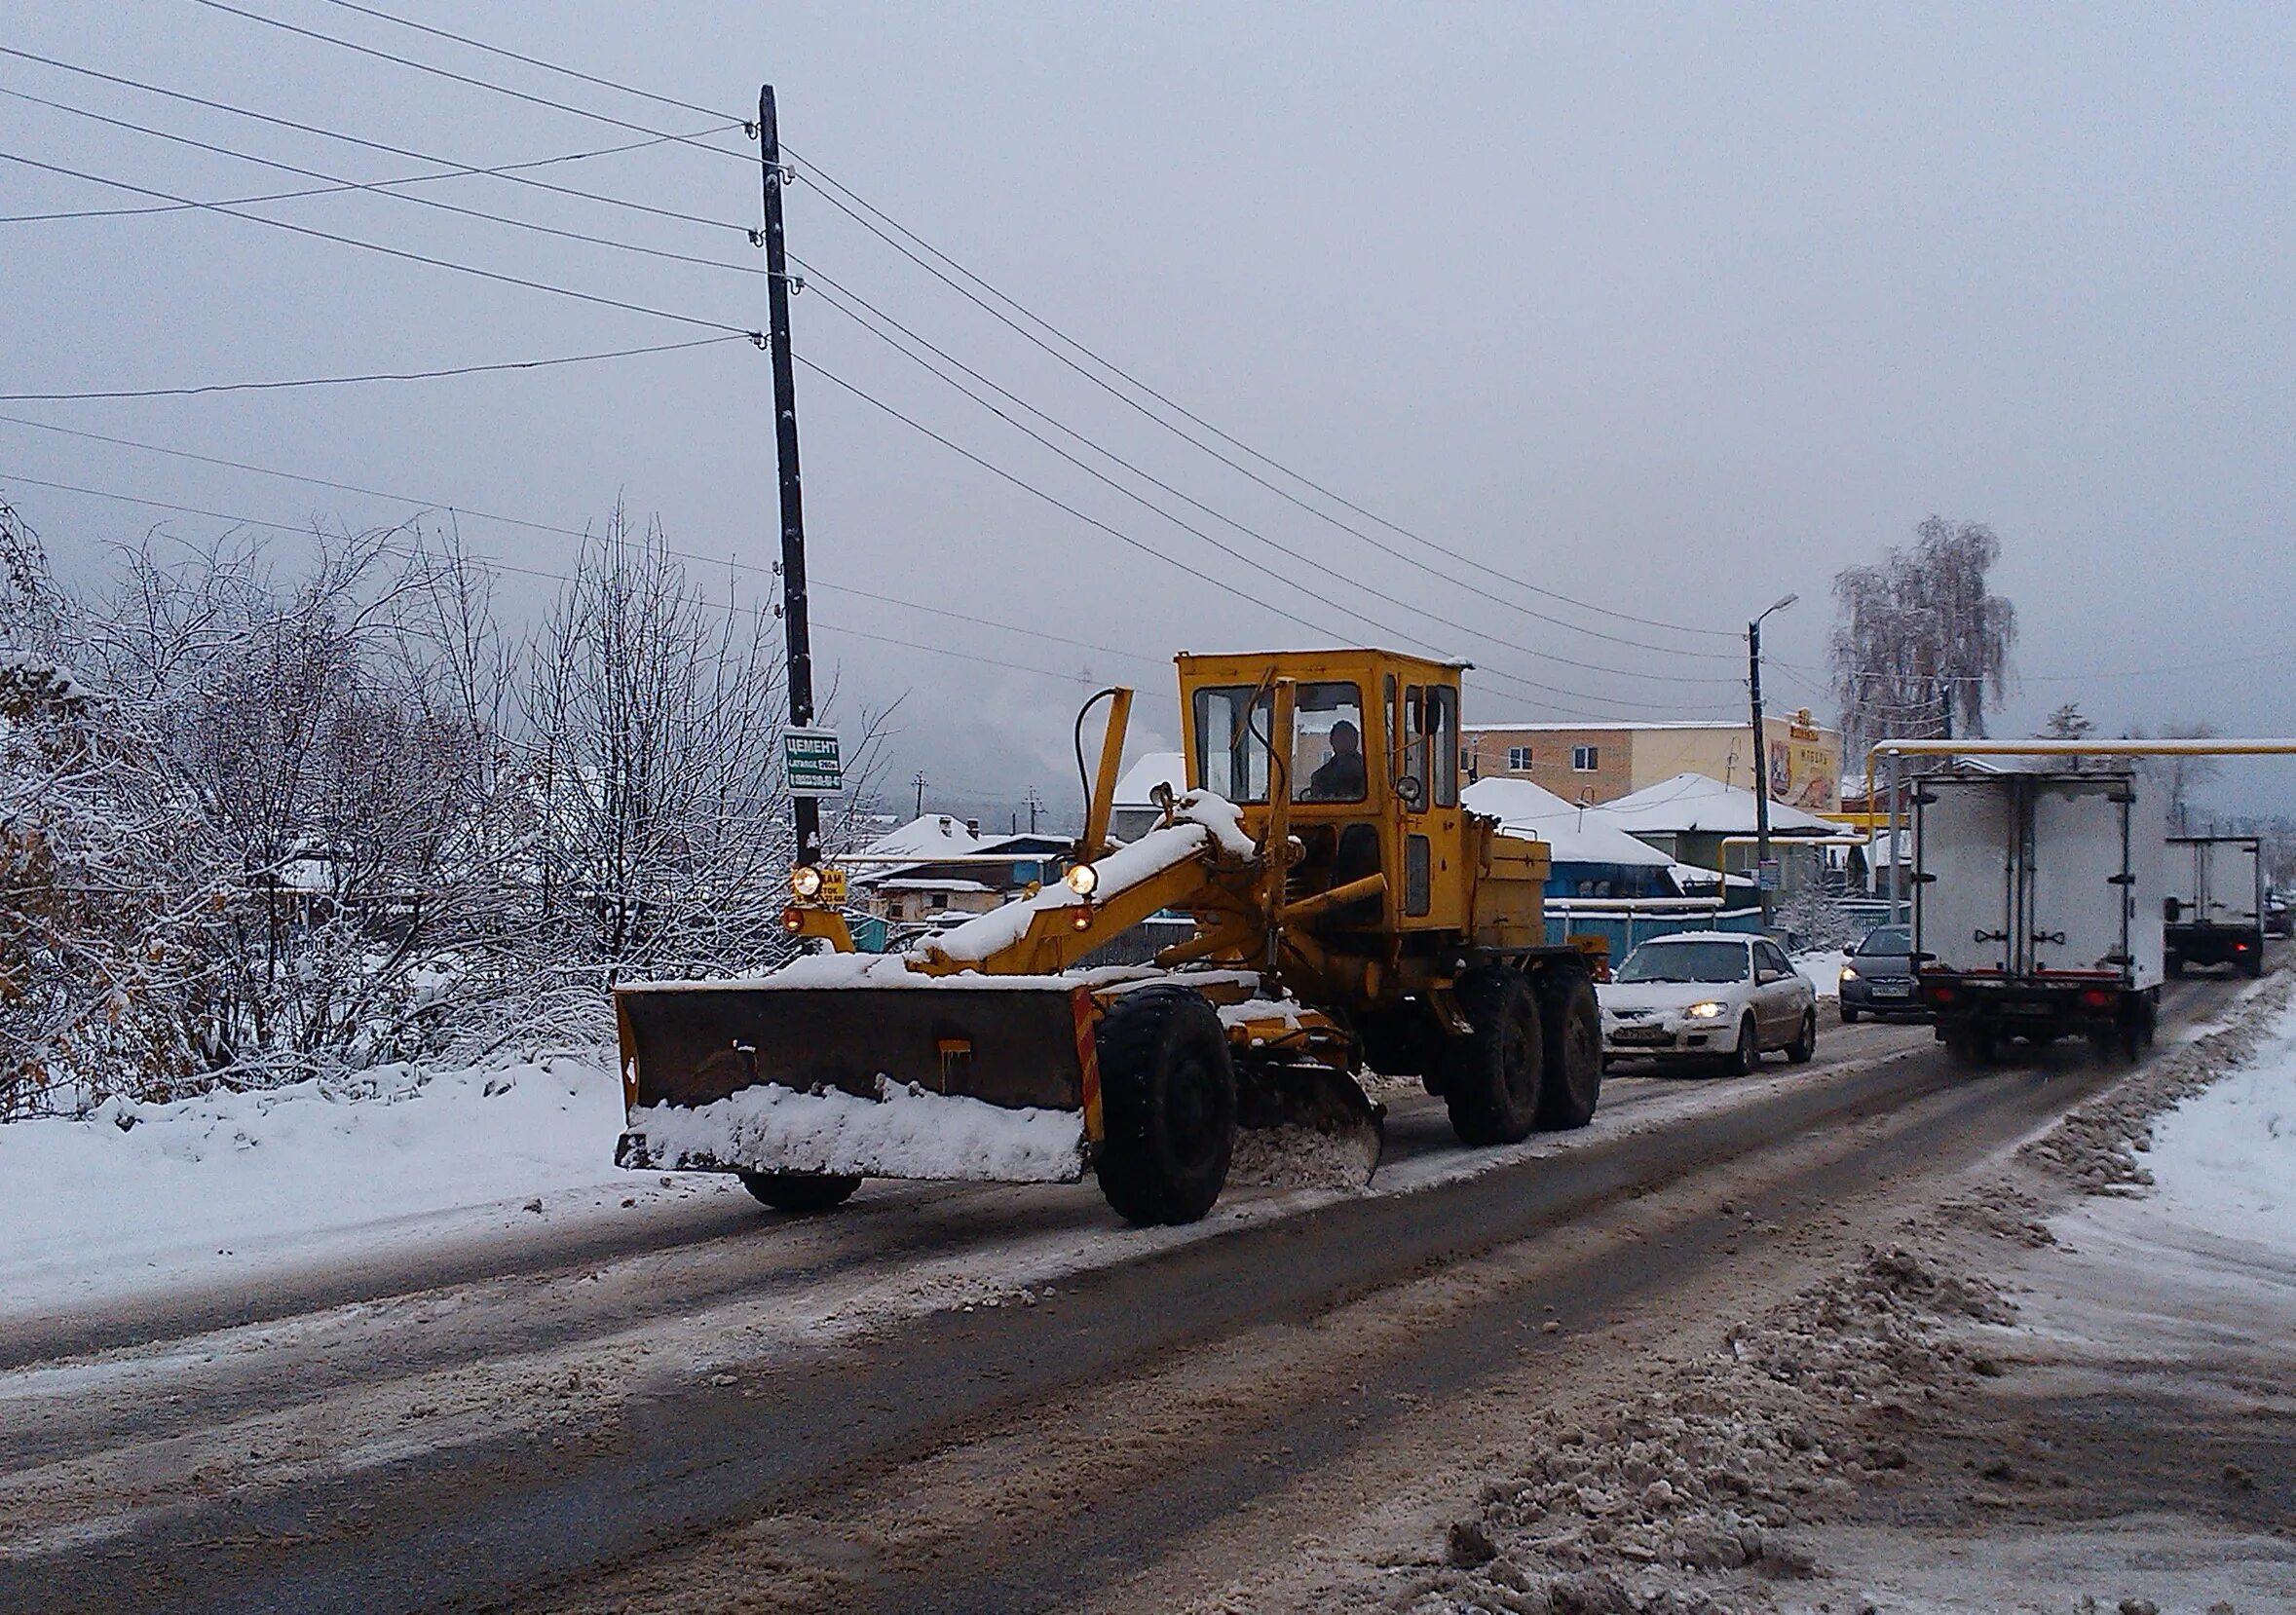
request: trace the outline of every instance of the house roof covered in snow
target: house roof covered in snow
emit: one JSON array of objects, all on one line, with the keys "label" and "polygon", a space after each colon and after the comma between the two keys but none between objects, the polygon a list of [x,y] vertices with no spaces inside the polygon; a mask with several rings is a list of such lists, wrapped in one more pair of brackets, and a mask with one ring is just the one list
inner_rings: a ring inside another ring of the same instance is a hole
[{"label": "house roof covered in snow", "polygon": [[[1713,834],[1732,836],[1756,833],[1756,802],[1752,792],[1691,770],[1602,805],[1614,822],[1635,835]],[[1773,836],[1836,835],[1841,827],[1812,813],[1773,801],[1768,811]]]},{"label": "house roof covered in snow", "polygon": [[1530,781],[1512,778],[1486,778],[1466,787],[1461,799],[1473,810],[1498,819],[1504,829],[1548,843],[1555,863],[1593,863],[1640,867],[1666,867],[1673,860],[1613,822],[1601,807],[1580,808]]},{"label": "house roof covered in snow", "polygon": [[1123,771],[1115,787],[1113,806],[1121,808],[1145,808],[1152,805],[1151,791],[1159,783],[1168,784],[1177,796],[1186,790],[1186,756],[1177,750],[1145,753]]},{"label": "house roof covered in snow", "polygon": [[964,820],[946,814],[924,814],[897,828],[862,848],[862,855],[872,858],[903,856],[926,862],[935,856],[966,855],[980,848],[984,839],[973,832]]}]

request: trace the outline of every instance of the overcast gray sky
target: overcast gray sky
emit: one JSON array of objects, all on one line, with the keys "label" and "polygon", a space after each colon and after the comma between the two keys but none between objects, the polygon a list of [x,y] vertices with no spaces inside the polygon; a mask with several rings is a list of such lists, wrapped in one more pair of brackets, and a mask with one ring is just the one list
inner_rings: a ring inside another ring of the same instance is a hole
[{"label": "overcast gray sky", "polygon": [[[2104,727],[2203,717],[2239,732],[2296,730],[2290,513],[2296,468],[2296,12],[2268,7],[1125,7],[377,3],[383,9],[739,117],[771,79],[796,167],[791,249],[950,354],[1259,537],[1148,491],[1251,565],[1094,481],[898,356],[812,290],[794,309],[798,351],[978,455],[1137,541],[1134,548],[990,474],[811,374],[799,378],[809,533],[819,582],[1043,631],[1036,639],[824,587],[818,647],[852,700],[907,695],[897,765],[973,800],[1073,794],[1068,721],[1091,684],[1124,678],[1157,694],[1143,722],[1171,733],[1169,653],[1329,639],[1294,619],[1476,659],[1469,720],[1731,715],[1743,709],[1733,640],[1589,616],[1500,582],[1462,591],[1296,507],[1133,414],[921,272],[828,204],[812,166],[1237,439],[1472,562],[1637,618],[1725,632],[1788,588],[1805,599],[1770,623],[1775,697],[1819,706],[1831,574],[1903,540],[1930,511],[1993,523],[2023,629],[2005,733],[2074,698]],[[0,404],[3,413],[579,530],[621,498],[696,553],[768,562],[776,546],[767,362],[738,342],[587,366],[384,386],[133,401]],[[1,392],[150,387],[515,360],[708,336],[711,331],[193,210],[0,225]],[[614,208],[477,176],[422,187],[419,195],[734,266],[717,269],[521,231],[363,192],[263,205],[270,217],[741,329],[763,324],[754,151],[736,131],[640,150],[529,171],[714,223]],[[474,167],[553,157],[645,137],[179,0],[6,4],[0,45]],[[270,520],[395,521],[414,507],[0,423],[0,485],[70,565],[161,513],[27,484],[32,477]],[[320,183],[0,95],[0,150],[188,198],[223,200]],[[0,55],[0,86],[351,180],[397,178],[427,166]],[[536,71],[319,0],[230,0],[247,10],[645,126],[691,134],[714,120]],[[148,206],[153,200],[0,162],[0,213]],[[572,540],[467,518],[470,545],[526,568],[563,570]],[[2240,807],[2284,806],[2296,772],[2238,764],[2216,794]],[[1340,511],[1382,544],[1471,581],[1481,573]],[[768,579],[718,573],[712,588],[770,599]],[[1650,650],[1541,622],[1520,607],[1576,620]],[[511,578],[505,600],[524,612],[547,585]]]}]

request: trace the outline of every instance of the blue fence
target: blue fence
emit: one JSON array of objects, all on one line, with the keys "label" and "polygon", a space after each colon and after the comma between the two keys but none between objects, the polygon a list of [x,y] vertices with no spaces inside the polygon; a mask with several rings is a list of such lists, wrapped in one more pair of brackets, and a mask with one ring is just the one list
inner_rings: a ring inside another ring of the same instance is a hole
[{"label": "blue fence", "polygon": [[1544,909],[1548,944],[1561,945],[1573,936],[1600,936],[1607,942],[1612,960],[1618,960],[1642,941],[1678,931],[1717,930],[1756,934],[1762,928],[1759,907],[1723,909],[1718,901],[1704,903],[1677,901],[1659,907],[1626,899],[1549,899]]}]

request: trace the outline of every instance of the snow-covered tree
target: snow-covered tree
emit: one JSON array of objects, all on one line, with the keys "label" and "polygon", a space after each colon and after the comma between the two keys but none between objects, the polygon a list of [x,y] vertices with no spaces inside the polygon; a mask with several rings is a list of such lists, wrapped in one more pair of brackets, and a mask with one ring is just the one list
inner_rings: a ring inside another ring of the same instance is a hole
[{"label": "snow-covered tree", "polygon": [[[2191,834],[2193,799],[2199,789],[2221,775],[2224,767],[2219,759],[2202,755],[2168,755],[2138,759],[2137,769],[2165,795],[2169,834],[2176,835]],[[2218,736],[2222,732],[2215,724],[2206,721],[2177,720],[2162,725],[2158,737],[2169,739],[2203,739]],[[2139,725],[2128,732],[2131,738],[2146,738],[2147,731]]]},{"label": "snow-covered tree", "polygon": [[2038,737],[2061,740],[2077,740],[2085,737],[2095,729],[2094,722],[2083,714],[2077,702],[2060,703],[2050,715]]},{"label": "snow-covered tree", "polygon": [[523,705],[529,732],[528,788],[537,806],[536,905],[545,931],[569,940],[573,965],[611,981],[632,973],[708,973],[765,966],[786,956],[789,945],[778,924],[795,840],[779,747],[787,715],[779,642],[769,614],[701,597],[655,525],[634,536],[618,510],[600,540],[589,545],[536,639]]},{"label": "snow-covered tree", "polygon": [[1839,613],[1827,653],[1846,735],[1855,751],[1884,737],[1919,738],[1984,735],[1986,714],[2006,694],[2017,621],[2012,602],[1989,591],[1988,575],[2001,556],[2000,541],[1989,526],[1930,516],[1919,525],[1912,545],[1892,548],[1879,564],[1850,567],[1836,576],[1833,586]]}]

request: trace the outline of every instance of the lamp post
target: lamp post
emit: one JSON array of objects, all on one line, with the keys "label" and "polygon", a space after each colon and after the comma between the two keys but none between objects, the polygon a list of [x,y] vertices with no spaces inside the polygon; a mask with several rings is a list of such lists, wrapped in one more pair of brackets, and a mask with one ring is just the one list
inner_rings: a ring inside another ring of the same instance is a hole
[{"label": "lamp post", "polygon": [[1797,602],[1798,594],[1788,593],[1750,620],[1747,630],[1750,673],[1749,683],[1752,732],[1756,813],[1756,883],[1762,928],[1766,934],[1774,919],[1774,900],[1772,890],[1761,883],[1763,867],[1772,860],[1766,745],[1761,690],[1760,631],[1763,619]]}]

